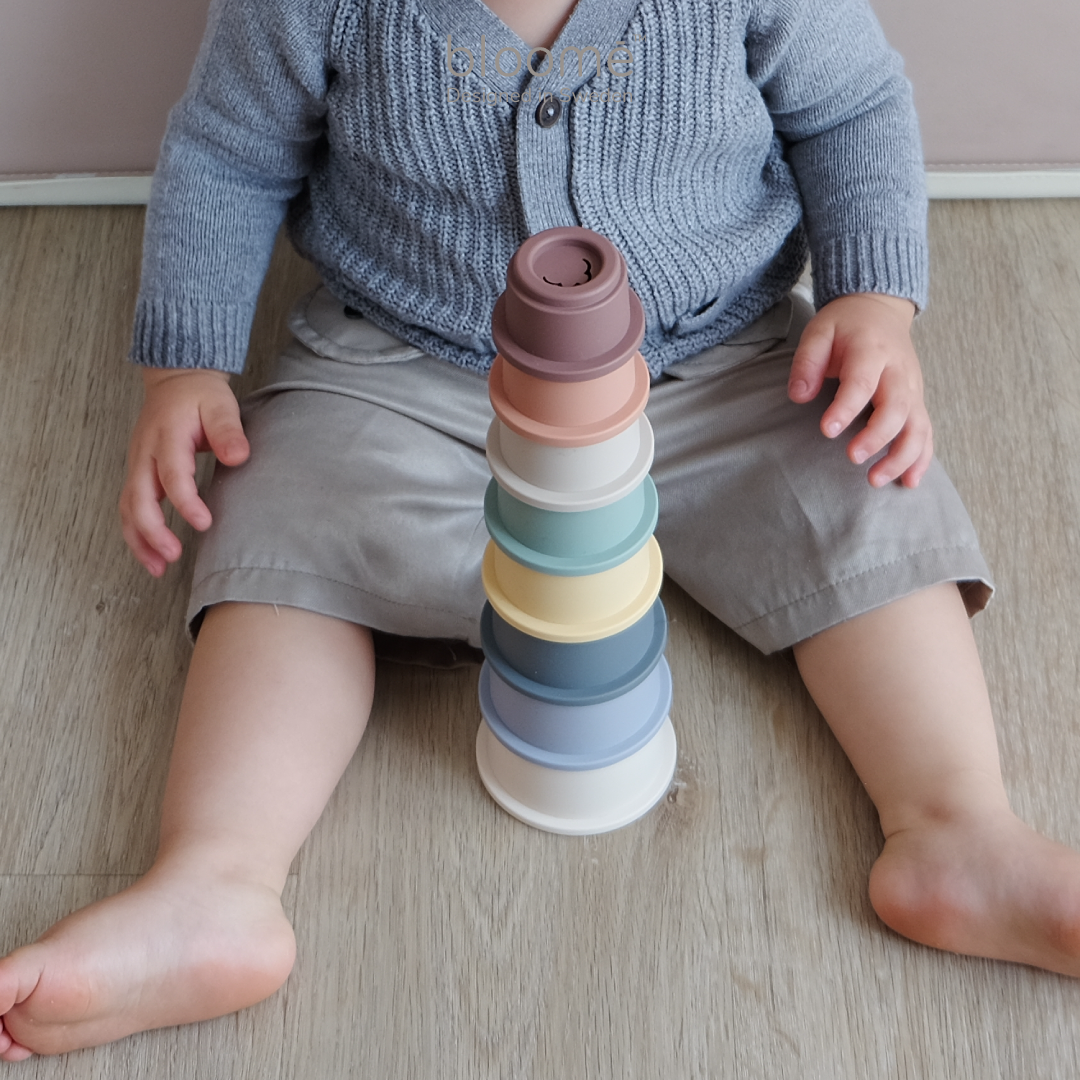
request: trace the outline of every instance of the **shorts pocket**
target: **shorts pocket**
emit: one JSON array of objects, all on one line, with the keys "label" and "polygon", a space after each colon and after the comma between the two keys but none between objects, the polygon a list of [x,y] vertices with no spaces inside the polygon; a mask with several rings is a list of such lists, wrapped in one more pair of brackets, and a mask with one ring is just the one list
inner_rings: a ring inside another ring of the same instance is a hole
[{"label": "shorts pocket", "polygon": [[724,342],[668,367],[663,374],[681,380],[689,380],[706,377],[726,370],[769,351],[785,340],[791,328],[794,306],[789,295],[781,300],[756,320]]},{"label": "shorts pocket", "polygon": [[367,365],[393,363],[412,360],[425,355],[421,349],[402,341],[378,327],[360,313],[342,303],[323,285],[297,302],[288,319],[289,331],[306,347],[321,357],[347,363]]}]

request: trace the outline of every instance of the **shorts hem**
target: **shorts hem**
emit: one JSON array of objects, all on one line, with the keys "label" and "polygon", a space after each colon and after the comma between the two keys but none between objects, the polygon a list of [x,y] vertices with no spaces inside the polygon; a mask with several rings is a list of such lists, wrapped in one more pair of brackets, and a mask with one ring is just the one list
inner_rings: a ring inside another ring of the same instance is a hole
[{"label": "shorts hem", "polygon": [[193,585],[187,607],[186,626],[191,641],[196,637],[206,609],[218,603],[231,602],[261,603],[296,608],[354,623],[374,630],[405,637],[438,638],[467,641],[470,645],[479,646],[479,606],[474,620],[453,612],[404,603],[375,595],[354,585],[301,570],[269,567],[240,567],[213,572]]},{"label": "shorts hem", "polygon": [[923,550],[889,563],[876,565],[733,628],[737,633],[766,654],[784,650],[833,626],[934,585],[951,580],[958,584],[969,618],[984,609],[994,592],[994,584],[981,552],[977,547],[952,546]]}]

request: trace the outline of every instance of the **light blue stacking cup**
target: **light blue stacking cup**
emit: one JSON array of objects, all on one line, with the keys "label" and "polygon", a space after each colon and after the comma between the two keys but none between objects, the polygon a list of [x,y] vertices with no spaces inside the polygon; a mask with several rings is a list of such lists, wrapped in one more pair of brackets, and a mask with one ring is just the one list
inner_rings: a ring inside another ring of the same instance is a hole
[{"label": "light blue stacking cup", "polygon": [[568,643],[537,638],[518,629],[502,618],[489,603],[485,604],[481,617],[481,642],[486,658],[499,675],[522,693],[543,700],[559,703],[594,703],[623,694],[645,678],[657,664],[666,647],[668,626],[664,607],[659,597],[644,616],[619,633],[591,641]]},{"label": "light blue stacking cup", "polygon": [[640,549],[654,532],[658,516],[657,491],[651,477],[646,476],[628,495],[608,505],[585,511],[550,510],[531,505],[516,498],[492,479],[485,494],[485,519],[489,534],[499,548],[517,562],[544,573],[572,575],[600,572],[620,564]]},{"label": "light blue stacking cup", "polygon": [[479,686],[481,711],[493,734],[510,751],[526,760],[551,769],[577,771],[602,768],[622,760],[639,750],[654,736],[669,714],[672,697],[671,675],[666,661],[662,657],[649,676],[626,694],[592,705],[567,705],[541,701],[523,694],[502,679],[488,662],[482,667]]},{"label": "light blue stacking cup", "polygon": [[488,487],[485,498],[485,514],[489,532],[499,545],[513,558],[516,546],[558,558],[573,559],[586,558],[604,560],[609,554],[612,558],[630,542],[642,540],[654,531],[658,514],[657,492],[651,477],[647,476],[625,496],[601,507],[577,511],[564,507],[531,505],[515,497],[493,479]]}]

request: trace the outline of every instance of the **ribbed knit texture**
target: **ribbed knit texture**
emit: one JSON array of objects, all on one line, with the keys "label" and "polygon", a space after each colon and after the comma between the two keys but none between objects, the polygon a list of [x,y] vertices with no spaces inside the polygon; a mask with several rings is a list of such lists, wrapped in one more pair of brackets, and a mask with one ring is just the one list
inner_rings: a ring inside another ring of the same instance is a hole
[{"label": "ribbed knit texture", "polygon": [[[553,48],[550,74],[543,54],[534,54],[479,0],[216,0],[188,92],[172,112],[149,207],[132,360],[154,366],[242,370],[254,307],[278,227],[287,213],[291,236],[337,296],[395,335],[463,367],[484,372],[494,356],[489,320],[511,255],[530,232],[553,225],[581,224],[609,237],[622,251],[646,314],[645,356],[654,373],[729,337],[772,305],[797,279],[810,249],[818,304],[854,291],[886,292],[926,304],[927,280],[923,165],[910,88],[865,0],[639,0],[581,0]],[[563,116],[548,130],[533,118],[541,91],[562,98]],[[475,100],[447,100],[463,91]]]}]

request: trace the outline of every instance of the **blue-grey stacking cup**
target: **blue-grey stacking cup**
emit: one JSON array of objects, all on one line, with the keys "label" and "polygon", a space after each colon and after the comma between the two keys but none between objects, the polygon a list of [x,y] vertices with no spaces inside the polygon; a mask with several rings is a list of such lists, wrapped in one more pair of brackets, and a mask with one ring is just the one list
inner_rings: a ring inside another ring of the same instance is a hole
[{"label": "blue-grey stacking cup", "polygon": [[592,564],[601,565],[610,559],[617,561],[625,558],[627,550],[637,550],[654,531],[658,514],[658,501],[655,485],[648,475],[626,495],[604,506],[588,510],[551,509],[529,504],[515,497],[493,479],[488,486],[485,498],[485,516],[489,532],[496,543],[513,558],[534,552],[560,559],[572,560],[589,559]]},{"label": "blue-grey stacking cup", "polygon": [[482,712],[492,731],[503,745],[528,761],[558,770],[580,770],[601,768],[626,758],[644,746],[669,716],[672,698],[672,681],[667,663],[662,658],[646,678],[625,694],[598,703],[583,705],[556,704],[531,698],[504,681],[488,662],[481,670],[479,691]]},{"label": "blue-grey stacking cup", "polygon": [[481,644],[486,657],[498,674],[523,693],[547,701],[582,704],[601,701],[624,693],[646,677],[659,661],[666,647],[668,626],[664,607],[659,597],[644,616],[619,633],[591,641],[570,643],[549,641],[524,633],[505,620],[486,602],[481,617]]}]

